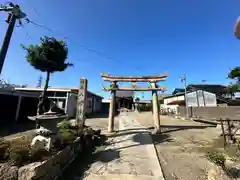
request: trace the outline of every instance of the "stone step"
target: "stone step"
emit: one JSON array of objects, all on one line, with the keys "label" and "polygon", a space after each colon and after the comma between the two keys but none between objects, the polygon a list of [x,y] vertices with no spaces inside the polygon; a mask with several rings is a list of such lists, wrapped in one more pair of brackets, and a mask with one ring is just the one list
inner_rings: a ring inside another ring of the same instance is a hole
[{"label": "stone step", "polygon": [[82,179],[85,180],[164,180],[164,178],[162,177],[151,176],[143,175],[139,175],[123,174],[108,174],[102,175],[94,174],[90,174],[90,175]]}]

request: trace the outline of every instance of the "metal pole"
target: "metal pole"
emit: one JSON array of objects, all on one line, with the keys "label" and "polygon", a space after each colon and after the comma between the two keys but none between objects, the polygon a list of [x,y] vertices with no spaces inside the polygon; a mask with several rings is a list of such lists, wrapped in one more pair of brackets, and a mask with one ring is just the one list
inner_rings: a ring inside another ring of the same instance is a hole
[{"label": "metal pole", "polygon": [[3,66],[5,59],[8,49],[11,38],[14,28],[16,20],[16,16],[13,14],[9,14],[10,18],[10,20],[8,28],[4,39],[3,42],[0,52],[0,74],[1,74]]},{"label": "metal pole", "polygon": [[183,82],[184,80],[185,97],[185,101],[186,113],[186,117],[189,118],[188,106],[187,93],[187,87],[186,76],[184,73],[184,75],[181,79]]}]

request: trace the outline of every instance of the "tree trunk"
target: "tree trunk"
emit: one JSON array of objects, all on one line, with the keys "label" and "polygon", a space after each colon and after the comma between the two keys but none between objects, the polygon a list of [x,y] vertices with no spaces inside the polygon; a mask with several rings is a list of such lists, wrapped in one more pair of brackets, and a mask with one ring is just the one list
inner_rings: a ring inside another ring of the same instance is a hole
[{"label": "tree trunk", "polygon": [[43,100],[45,97],[46,99],[46,94],[49,83],[50,76],[50,72],[47,72],[47,75],[45,84],[44,89],[42,93]]},{"label": "tree trunk", "polygon": [[[37,115],[41,115],[45,112],[44,105],[45,101],[46,103],[46,94],[49,82],[50,76],[50,72],[47,72],[47,74],[44,88],[42,94],[39,98],[39,101],[37,109]],[[40,126],[40,122],[38,118],[36,118],[36,128],[39,128]]]}]

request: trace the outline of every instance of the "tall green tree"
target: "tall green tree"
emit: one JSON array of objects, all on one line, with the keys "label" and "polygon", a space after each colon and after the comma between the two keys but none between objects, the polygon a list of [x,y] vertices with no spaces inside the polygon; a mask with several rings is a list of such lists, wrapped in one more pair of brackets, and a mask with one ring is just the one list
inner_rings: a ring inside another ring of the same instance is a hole
[{"label": "tall green tree", "polygon": [[229,72],[228,77],[229,78],[235,80],[236,82],[235,84],[231,85],[231,90],[234,92],[240,92],[240,67],[236,67],[234,68]]},{"label": "tall green tree", "polygon": [[40,43],[38,44],[32,44],[27,47],[23,45],[21,45],[26,52],[27,52],[26,57],[27,61],[36,69],[46,73],[46,79],[43,92],[42,93],[41,98],[38,105],[38,110],[37,114],[43,114],[44,112],[44,103],[47,98],[46,93],[49,83],[50,75],[55,72],[61,72],[65,70],[69,67],[74,65],[66,61],[68,57],[68,48],[65,42],[61,40],[58,40],[53,37],[46,37],[46,36],[40,38]]}]

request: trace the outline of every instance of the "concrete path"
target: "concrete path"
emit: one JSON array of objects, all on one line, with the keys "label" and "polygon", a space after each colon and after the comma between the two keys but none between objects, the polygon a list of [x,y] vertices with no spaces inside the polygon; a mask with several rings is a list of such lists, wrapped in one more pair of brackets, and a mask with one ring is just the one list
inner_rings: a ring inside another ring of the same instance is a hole
[{"label": "concrete path", "polygon": [[116,179],[125,180],[164,180],[162,172],[152,140],[148,130],[137,122],[131,114],[126,112],[121,114],[118,118],[119,127],[119,132],[111,139],[110,143],[102,155],[101,160],[93,163],[90,168],[86,173],[85,180],[112,180]]}]

